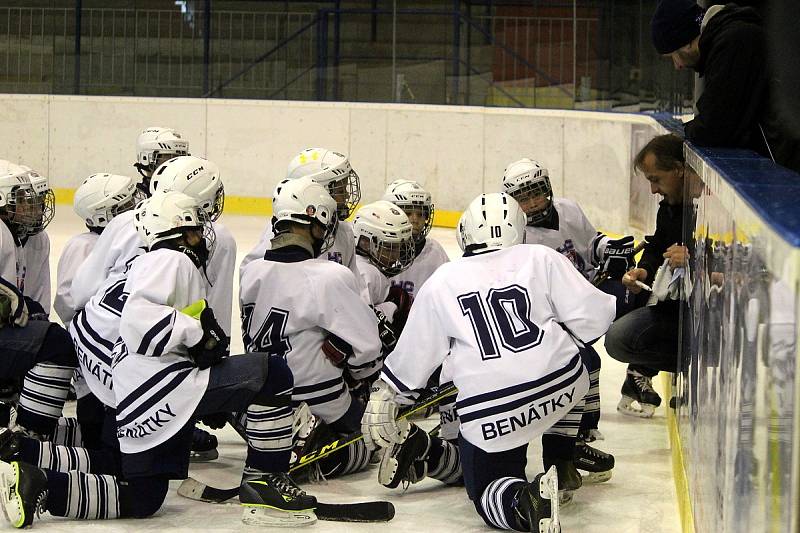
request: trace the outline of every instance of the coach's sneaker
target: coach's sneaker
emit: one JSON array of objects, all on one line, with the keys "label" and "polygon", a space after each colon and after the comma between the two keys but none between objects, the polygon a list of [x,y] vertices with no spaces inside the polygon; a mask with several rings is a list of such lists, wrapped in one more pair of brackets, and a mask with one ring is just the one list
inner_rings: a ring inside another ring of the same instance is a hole
[{"label": "coach's sneaker", "polygon": [[200,428],[195,427],[192,437],[192,442],[190,454],[190,462],[206,462],[215,460],[220,456],[217,449],[218,443],[216,436]]},{"label": "coach's sneaker", "polygon": [[285,527],[299,527],[313,524],[317,520],[314,510],[317,504],[316,498],[308,495],[294,483],[288,473],[262,473],[257,475],[245,475],[240,486],[239,496],[241,505],[244,507],[242,519],[245,524],[260,526]]},{"label": "coach's sneaker", "polygon": [[15,461],[10,463],[0,461],[0,498],[5,516],[14,528],[24,528],[32,524],[35,516],[40,516],[45,510],[47,495],[47,478],[44,471],[30,464]]},{"label": "coach's sneaker", "polygon": [[378,477],[379,483],[389,488],[395,488],[402,483],[413,484],[423,479],[427,474],[427,458],[430,447],[430,435],[415,424],[411,424],[411,428],[407,437],[403,443],[393,445],[385,449],[379,468]]},{"label": "coach's sneaker", "polygon": [[616,409],[623,414],[644,418],[650,418],[654,415],[655,410],[661,403],[661,399],[652,386],[652,378],[644,375],[634,370],[628,369],[626,378],[621,388],[622,396]]},{"label": "coach's sneaker", "polygon": [[579,439],[576,444],[576,448],[574,462],[576,468],[584,472],[581,474],[582,480],[588,483],[599,483],[607,481],[611,479],[615,461],[613,455],[604,452],[588,445],[586,442]]},{"label": "coach's sneaker", "polygon": [[524,485],[514,497],[512,504],[516,517],[516,530],[543,533],[561,533],[559,516],[558,479],[555,468],[551,467],[546,473],[537,475],[531,483]]},{"label": "coach's sneaker", "polygon": [[573,460],[563,459],[549,459],[543,456],[543,463],[546,471],[549,471],[554,466],[556,470],[558,479],[559,497],[559,502],[563,507],[572,501],[574,491],[578,489],[582,486],[582,476],[578,471]]}]

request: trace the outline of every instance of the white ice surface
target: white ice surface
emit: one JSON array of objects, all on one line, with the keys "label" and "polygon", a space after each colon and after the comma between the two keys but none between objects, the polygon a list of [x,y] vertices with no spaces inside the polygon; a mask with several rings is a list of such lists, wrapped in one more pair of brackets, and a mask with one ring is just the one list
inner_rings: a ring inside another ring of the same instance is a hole
[{"label": "white ice surface", "polygon": [[[602,533],[678,533],[680,529],[667,433],[664,407],[657,410],[652,420],[631,418],[617,413],[615,409],[626,367],[605,355],[601,341],[595,344],[602,357],[601,386],[602,416],[600,426],[606,441],[594,443],[601,449],[615,455],[616,465],[612,479],[607,483],[585,486],[575,493],[574,502],[563,511],[562,527],[564,532]],[[384,499],[394,502],[397,516],[388,524],[354,524],[319,522],[306,530],[338,532],[428,532],[487,532],[492,530],[483,524],[463,488],[448,488],[433,480],[428,479],[403,491],[386,489],[377,483],[375,467],[359,474],[304,487],[321,501],[335,503]],[[75,521],[44,516],[33,524],[36,529],[55,532],[68,531],[252,531],[256,528],[240,523],[240,508],[236,505],[212,505],[186,500],[176,494],[176,480],[163,507],[154,517],[145,520]],[[227,428],[218,432],[220,457],[217,461],[191,466],[191,475],[214,486],[227,488],[238,484],[246,448],[234,431]],[[85,229],[67,205],[58,205],[56,220],[47,229],[52,242],[51,267],[55,285],[55,267],[61,250],[67,239]],[[237,239],[240,260],[255,244],[265,221],[256,217],[225,216],[223,221]],[[431,236],[441,242],[452,257],[458,254],[454,231],[436,227]],[[528,473],[531,477],[541,470],[540,443],[533,443],[528,452]],[[241,340],[234,320],[233,351],[241,350]],[[236,308],[233,317],[240,316]],[[11,528],[5,522],[0,527]]]}]

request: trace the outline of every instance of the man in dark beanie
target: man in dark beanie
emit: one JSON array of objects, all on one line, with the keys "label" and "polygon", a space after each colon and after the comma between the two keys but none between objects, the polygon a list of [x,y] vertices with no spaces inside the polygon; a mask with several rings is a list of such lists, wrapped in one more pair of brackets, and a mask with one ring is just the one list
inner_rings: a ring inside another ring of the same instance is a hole
[{"label": "man in dark beanie", "polygon": [[776,84],[768,68],[765,34],[760,16],[753,8],[740,7],[735,4],[715,5],[705,11],[692,0],[660,0],[651,23],[653,42],[658,52],[672,60],[676,69],[693,68],[704,81],[704,89],[697,103],[697,112],[694,119],[685,125],[686,138],[697,145],[750,149],[800,173],[800,140],[787,132],[772,104],[771,92]]}]

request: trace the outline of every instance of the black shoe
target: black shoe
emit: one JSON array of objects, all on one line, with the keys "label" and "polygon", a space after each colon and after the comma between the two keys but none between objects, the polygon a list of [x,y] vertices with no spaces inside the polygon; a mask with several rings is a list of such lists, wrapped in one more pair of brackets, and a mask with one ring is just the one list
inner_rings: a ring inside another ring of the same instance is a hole
[{"label": "black shoe", "polygon": [[21,439],[22,435],[7,428],[0,428],[0,460],[6,462],[10,462],[18,459],[17,455],[18,455],[21,444]]},{"label": "black shoe", "polygon": [[192,437],[192,444],[190,454],[190,462],[203,462],[212,461],[218,458],[219,454],[217,449],[218,443],[216,436],[202,429],[195,427]]},{"label": "black shoe", "polygon": [[592,447],[584,442],[579,440],[576,445],[576,451],[574,461],[576,468],[587,473],[581,474],[584,481],[588,483],[598,483],[608,481],[612,476],[612,471],[615,465],[615,461],[614,456]]},{"label": "black shoe", "polygon": [[[653,416],[655,410],[661,403],[661,398],[652,387],[652,378],[641,374],[634,370],[629,369],[621,389],[622,397],[617,407],[618,411],[624,414],[645,418],[649,418]],[[639,404],[638,409],[634,404],[635,401]]]},{"label": "black shoe", "polygon": [[24,528],[32,524],[35,516],[37,517],[45,511],[47,495],[47,478],[43,470],[29,464],[15,461],[11,463],[0,462],[0,496],[4,512],[11,525],[16,528]]},{"label": "black shoe", "polygon": [[546,474],[538,474],[531,483],[523,485],[514,497],[512,504],[516,518],[516,530],[520,531],[541,532],[550,532],[555,533],[560,532],[560,525],[558,515],[558,491],[557,476],[554,471]]},{"label": "black shoe", "polygon": [[381,484],[389,488],[395,488],[402,483],[415,484],[427,475],[427,457],[430,447],[430,436],[413,423],[407,438],[402,444],[395,444],[385,450],[379,468],[378,479]]},{"label": "black shoe", "polygon": [[308,495],[296,485],[288,473],[263,473],[256,475],[247,475],[243,477],[239,493],[240,502],[244,509],[242,520],[247,524],[263,526],[281,526],[288,527],[309,525],[317,521],[314,509],[317,504],[316,498]]}]

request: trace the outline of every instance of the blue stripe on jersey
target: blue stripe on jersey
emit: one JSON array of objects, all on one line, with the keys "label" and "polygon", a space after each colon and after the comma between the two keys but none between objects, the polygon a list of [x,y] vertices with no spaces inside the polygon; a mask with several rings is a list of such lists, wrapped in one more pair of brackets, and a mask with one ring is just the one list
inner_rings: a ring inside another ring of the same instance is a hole
[{"label": "blue stripe on jersey", "polygon": [[384,365],[382,369],[382,374],[391,381],[391,382],[399,392],[407,392],[412,390],[408,387],[393,374],[388,367]]},{"label": "blue stripe on jersey", "polygon": [[362,369],[368,367],[375,367],[378,363],[374,360],[373,360],[360,365],[347,364],[347,368],[355,370]]},{"label": "blue stripe on jersey", "polygon": [[[121,420],[118,419],[117,423],[118,427],[126,425],[133,421],[160,401],[170,393],[184,381],[191,373],[193,369],[185,369],[174,376],[170,382],[162,386],[156,393],[149,397],[133,410],[129,413]],[[117,412],[119,415],[122,411],[118,409]],[[129,395],[125,400],[133,396]]]},{"label": "blue stripe on jersey", "polygon": [[86,349],[92,353],[96,357],[109,366],[111,365],[111,357],[100,350],[91,340],[86,338],[82,329],[82,325],[80,320],[74,322],[74,329],[78,336],[80,341],[80,348]]},{"label": "blue stripe on jersey", "polygon": [[117,413],[125,410],[131,403],[139,398],[161,381],[166,376],[171,373],[177,372],[189,368],[194,368],[195,365],[189,360],[175,363],[161,370],[133,391],[117,405]]},{"label": "blue stripe on jersey", "polygon": [[307,394],[324,390],[335,386],[343,383],[343,379],[340,377],[338,377],[333,379],[318,383],[318,384],[302,386],[295,386],[293,390],[293,395],[298,395]]},{"label": "blue stripe on jersey", "polygon": [[84,329],[97,343],[101,345],[109,351],[113,350],[115,338],[114,341],[105,339],[99,334],[93,330],[89,323],[85,313],[82,309],[80,319],[80,323]]},{"label": "blue stripe on jersey", "polygon": [[329,402],[335,400],[341,396],[346,390],[346,385],[342,382],[342,386],[335,391],[328,394],[316,397],[299,399],[292,401],[292,406],[295,407],[301,403],[304,402],[310,406],[318,405]]},{"label": "blue stripe on jersey", "polygon": [[[578,380],[584,371],[583,367],[578,367],[577,372],[569,376],[564,380],[553,384],[545,389],[541,389],[530,395],[502,404],[500,404],[470,412],[464,413],[459,401],[455,404],[458,412],[461,423],[470,422],[479,419],[514,410],[524,405],[532,402],[538,399],[549,396],[558,391],[570,386]],[[559,376],[550,381],[551,384],[558,379]]]},{"label": "blue stripe on jersey", "polygon": [[458,402],[459,408],[466,408],[477,404],[495,400],[515,394],[536,388],[574,370],[581,362],[580,355],[575,355],[568,364],[552,373],[533,381],[523,383],[509,387],[469,397]]},{"label": "blue stripe on jersey", "polygon": [[147,355],[150,344],[157,334],[167,329],[174,315],[175,311],[166,316],[154,325],[144,336],[137,351],[138,354]]}]

